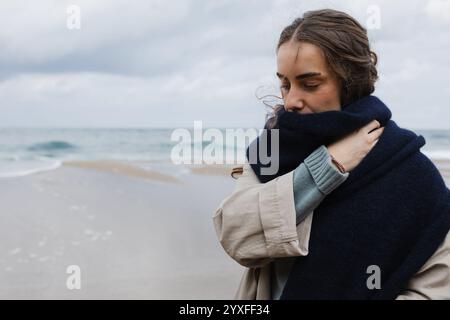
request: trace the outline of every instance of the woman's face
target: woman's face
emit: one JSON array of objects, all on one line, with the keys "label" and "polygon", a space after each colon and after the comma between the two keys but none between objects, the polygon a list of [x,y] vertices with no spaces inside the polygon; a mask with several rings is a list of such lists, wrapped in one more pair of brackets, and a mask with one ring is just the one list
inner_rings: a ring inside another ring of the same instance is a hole
[{"label": "woman's face", "polygon": [[283,100],[286,111],[298,112],[302,114],[312,113],[316,113],[333,110],[337,111],[341,110],[339,81],[333,72],[329,70],[327,62],[322,50],[318,46],[305,42],[301,42],[289,41],[280,46],[277,55],[277,62],[278,70],[277,75],[280,80],[281,90]]}]

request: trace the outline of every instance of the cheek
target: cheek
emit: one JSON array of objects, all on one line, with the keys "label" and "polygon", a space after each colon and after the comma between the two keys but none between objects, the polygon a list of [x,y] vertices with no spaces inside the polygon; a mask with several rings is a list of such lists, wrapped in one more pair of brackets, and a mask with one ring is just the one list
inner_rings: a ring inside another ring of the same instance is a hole
[{"label": "cheek", "polygon": [[338,86],[335,84],[333,83],[331,84],[332,83],[324,85],[322,92],[322,95],[325,99],[325,97],[329,99],[334,99],[339,98],[340,94],[340,90]]},{"label": "cheek", "polygon": [[317,112],[340,109],[340,102],[339,91],[333,86],[326,86],[320,90],[315,93],[311,94],[308,100],[308,105]]}]

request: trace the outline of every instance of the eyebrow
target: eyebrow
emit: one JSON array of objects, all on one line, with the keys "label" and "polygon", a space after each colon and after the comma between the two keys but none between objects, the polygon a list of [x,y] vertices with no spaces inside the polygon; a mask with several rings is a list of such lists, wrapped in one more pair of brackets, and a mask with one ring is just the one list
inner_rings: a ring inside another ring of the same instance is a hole
[{"label": "eyebrow", "polygon": [[[322,75],[321,73],[317,72],[309,72],[307,73],[301,74],[295,77],[298,80],[302,80],[308,78]],[[277,72],[276,74],[279,79],[284,79],[287,77]]]}]

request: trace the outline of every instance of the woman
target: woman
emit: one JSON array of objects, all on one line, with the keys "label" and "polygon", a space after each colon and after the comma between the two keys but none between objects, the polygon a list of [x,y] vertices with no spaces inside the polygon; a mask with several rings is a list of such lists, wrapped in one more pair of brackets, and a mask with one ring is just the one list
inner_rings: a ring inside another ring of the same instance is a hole
[{"label": "woman", "polygon": [[[424,138],[396,125],[387,106],[372,94],[377,77],[376,56],[370,49],[366,30],[349,15],[335,10],[310,11],[283,30],[277,48],[277,65],[284,105],[275,109],[274,117],[266,122],[267,135],[261,135],[247,150],[248,163],[242,168],[235,191],[218,206],[213,219],[220,242],[227,253],[240,264],[247,267],[236,296],[240,299],[450,299],[450,193],[436,167],[419,150],[425,143]],[[275,151],[270,155],[280,167],[276,173],[263,173],[268,165],[253,152],[262,147]],[[280,142],[275,145],[268,142],[275,131]]]}]

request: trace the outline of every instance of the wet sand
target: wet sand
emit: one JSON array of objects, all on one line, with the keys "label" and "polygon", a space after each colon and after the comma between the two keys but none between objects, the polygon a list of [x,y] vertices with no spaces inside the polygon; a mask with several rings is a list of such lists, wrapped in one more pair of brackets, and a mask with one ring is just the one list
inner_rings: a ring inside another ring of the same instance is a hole
[{"label": "wet sand", "polygon": [[[239,282],[242,268],[225,255],[217,240],[212,222],[212,215],[218,204],[234,188],[234,180],[225,176],[215,175],[199,175],[186,172],[178,177],[164,173],[146,172],[138,168],[131,168],[126,164],[96,162],[92,163],[71,163],[55,170],[23,177],[0,179],[0,203],[2,240],[0,244],[0,299],[108,299],[227,299],[233,296]],[[81,269],[81,290],[69,290],[65,284],[70,275],[65,272],[69,265],[78,265]]]},{"label": "wet sand", "polygon": [[[229,299],[233,297],[244,269],[225,254],[217,240],[212,222],[214,210],[223,198],[231,193],[235,182],[229,175],[231,167],[211,166],[189,166],[181,168],[173,165],[135,164],[125,162],[103,161],[84,162],[80,161],[66,163],[58,169],[22,177],[0,179],[0,208],[2,240],[0,244],[0,299]],[[65,272],[69,265],[78,265],[81,270],[81,290],[69,290],[65,284],[70,275]],[[434,161],[450,186],[450,161]]]}]

